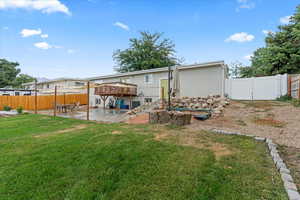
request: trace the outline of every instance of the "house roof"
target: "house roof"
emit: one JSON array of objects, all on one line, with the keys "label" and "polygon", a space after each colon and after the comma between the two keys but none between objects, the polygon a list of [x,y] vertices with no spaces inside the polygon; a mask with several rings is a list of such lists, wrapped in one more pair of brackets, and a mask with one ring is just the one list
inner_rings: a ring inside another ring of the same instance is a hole
[{"label": "house roof", "polygon": [[[110,75],[98,76],[85,79],[90,81],[102,79],[113,78],[129,76],[136,75],[151,73],[163,72],[167,72],[168,71],[168,67],[164,67],[162,68],[157,68],[153,69],[136,71],[124,73],[119,73]],[[183,70],[196,68],[200,68],[211,67],[220,65],[222,66],[224,65],[224,61],[216,61],[214,62],[209,62],[196,64],[190,65],[179,65],[178,68],[179,70]],[[176,67],[174,66],[170,67],[172,68]]]},{"label": "house roof", "polygon": [[[87,81],[83,79],[71,78],[56,78],[58,79],[53,79],[45,81],[37,82],[37,84],[51,83],[55,82],[66,81]],[[25,86],[34,84],[36,82],[30,82],[26,83],[23,83],[22,86]]]}]

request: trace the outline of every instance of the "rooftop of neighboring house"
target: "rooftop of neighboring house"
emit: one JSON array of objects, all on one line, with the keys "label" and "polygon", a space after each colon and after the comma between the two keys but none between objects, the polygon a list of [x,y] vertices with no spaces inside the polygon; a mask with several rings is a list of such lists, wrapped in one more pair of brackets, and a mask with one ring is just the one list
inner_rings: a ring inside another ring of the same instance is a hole
[{"label": "rooftop of neighboring house", "polygon": [[[63,78],[51,79],[52,80],[39,81],[37,82],[38,86],[40,84],[45,84],[57,82],[68,81],[78,81],[82,82],[86,81],[84,79],[74,78],[65,78],[61,77]],[[23,83],[22,86],[26,86],[34,84],[36,82],[30,82],[26,83]]]},{"label": "rooftop of neighboring house", "polygon": [[[105,79],[110,78],[114,78],[128,76],[143,74],[161,72],[166,72],[168,71],[168,67],[163,67],[161,68],[157,68],[153,69],[136,71],[123,73],[115,73],[117,74],[98,76],[85,79],[90,81],[94,80]],[[224,61],[213,61],[215,62],[210,62],[194,64],[190,65],[179,65],[177,66],[179,70],[187,69],[198,68],[212,67],[220,65],[223,66],[225,65]],[[170,67],[173,69],[175,66]]]}]

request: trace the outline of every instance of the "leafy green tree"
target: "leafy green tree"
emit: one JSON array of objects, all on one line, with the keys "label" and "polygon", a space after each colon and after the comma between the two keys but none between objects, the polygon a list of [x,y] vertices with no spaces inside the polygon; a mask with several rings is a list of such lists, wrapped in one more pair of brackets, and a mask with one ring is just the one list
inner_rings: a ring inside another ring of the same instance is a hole
[{"label": "leafy green tree", "polygon": [[246,78],[251,77],[253,76],[253,72],[252,68],[248,66],[244,66],[241,62],[235,61],[237,62],[232,62],[229,66],[229,76],[233,78]]},{"label": "leafy green tree", "polygon": [[256,50],[252,59],[252,64],[251,69],[254,76],[258,76],[273,75],[287,73],[300,73],[300,6],[298,6],[295,14],[291,18],[290,23],[286,25],[279,26],[279,31],[275,33],[269,33],[265,40],[267,46]]},{"label": "leafy green tree", "polygon": [[113,57],[117,64],[116,70],[121,73],[149,69],[158,68],[175,65],[180,63],[179,59],[175,58],[175,46],[171,40],[162,38],[162,33],[156,33],[152,34],[148,32],[141,32],[141,38],[134,38],[130,39],[130,48],[123,50],[118,50],[114,52]]},{"label": "leafy green tree", "polygon": [[14,81],[12,85],[13,86],[16,88],[21,88],[23,83],[25,83],[32,82],[36,80],[35,78],[30,76],[26,74],[19,74]]},{"label": "leafy green tree", "polygon": [[18,65],[19,67],[19,63],[15,62],[10,62],[5,59],[0,59],[0,88],[2,88],[7,86],[12,85],[15,80],[16,76],[20,73],[20,69],[17,68]]},{"label": "leafy green tree", "polygon": [[19,65],[20,64],[16,62],[12,62],[5,60],[7,59],[0,59],[0,88],[7,87],[5,86],[21,87],[22,82],[23,83],[30,82],[35,80],[34,78],[28,75],[24,74],[20,74],[21,70],[18,68],[17,68]]}]

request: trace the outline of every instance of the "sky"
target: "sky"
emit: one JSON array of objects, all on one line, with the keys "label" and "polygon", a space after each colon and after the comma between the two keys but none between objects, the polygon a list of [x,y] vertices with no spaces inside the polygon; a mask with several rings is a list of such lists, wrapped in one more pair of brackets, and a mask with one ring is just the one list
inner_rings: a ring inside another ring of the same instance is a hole
[{"label": "sky", "polygon": [[289,17],[295,12],[296,6],[300,4],[299,0],[168,0],[0,0],[0,58],[4,58],[10,61],[17,61],[22,72],[35,77],[57,78],[64,77],[83,78],[110,74],[115,72],[112,68],[117,65],[113,60],[112,55],[115,50],[128,48],[130,38],[139,37],[139,31],[162,32],[164,37],[169,38],[175,43],[176,55],[184,60],[184,64],[190,64],[224,60],[227,65],[237,60],[249,66],[249,59],[256,49],[264,46],[264,38],[269,31],[276,31],[278,26],[289,23]]}]

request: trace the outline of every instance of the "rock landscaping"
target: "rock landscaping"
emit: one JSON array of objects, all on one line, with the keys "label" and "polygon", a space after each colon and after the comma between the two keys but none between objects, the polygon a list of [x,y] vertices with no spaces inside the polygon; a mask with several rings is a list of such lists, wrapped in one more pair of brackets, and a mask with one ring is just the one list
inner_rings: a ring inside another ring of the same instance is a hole
[{"label": "rock landscaping", "polygon": [[191,98],[187,97],[177,98],[173,98],[172,101],[171,106],[174,108],[186,108],[192,110],[202,109],[206,109],[211,110],[213,115],[216,116],[221,115],[227,105],[229,105],[229,99],[221,97],[222,96],[216,95],[214,96],[209,96],[205,98],[201,97],[197,97]]},{"label": "rock landscaping", "polygon": [[[213,117],[215,117],[220,116],[223,112],[226,106],[230,104],[229,99],[221,97],[222,96],[216,95],[215,96],[201,97],[195,97],[191,98],[187,97],[177,98],[172,98],[171,103],[171,105],[172,109],[179,110],[200,111],[209,111],[211,112]],[[162,104],[166,104],[166,102],[152,102],[154,103],[149,103],[139,107],[127,112],[127,114],[132,115],[147,111],[156,110],[160,108],[165,107],[165,105],[160,105]]]},{"label": "rock landscaping", "polygon": [[149,113],[149,123],[156,124],[162,124],[169,123],[173,125],[179,126],[183,126],[191,123],[191,119],[192,115],[188,113],[186,113],[175,111],[166,111],[162,110],[160,111],[153,111]]}]

